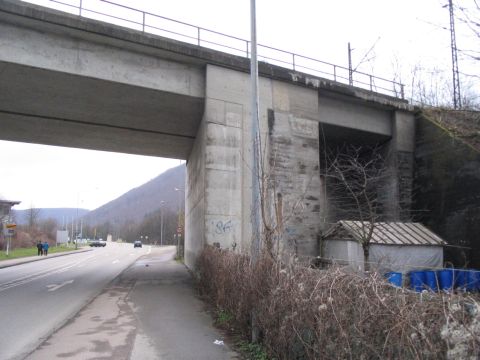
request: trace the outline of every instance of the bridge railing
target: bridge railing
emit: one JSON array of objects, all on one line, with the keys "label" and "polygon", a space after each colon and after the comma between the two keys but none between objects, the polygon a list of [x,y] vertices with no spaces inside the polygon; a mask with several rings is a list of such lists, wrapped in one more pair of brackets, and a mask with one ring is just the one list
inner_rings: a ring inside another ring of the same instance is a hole
[{"label": "bridge railing", "polygon": [[[55,3],[59,9],[82,16],[112,23],[122,26],[192,44],[235,55],[249,58],[251,53],[251,46],[250,41],[162,16],[130,7],[107,0],[47,0],[51,3]],[[358,71],[351,71],[345,67],[275,48],[258,44],[257,49],[258,60],[275,65],[337,82],[404,99],[404,87],[402,83]]]}]

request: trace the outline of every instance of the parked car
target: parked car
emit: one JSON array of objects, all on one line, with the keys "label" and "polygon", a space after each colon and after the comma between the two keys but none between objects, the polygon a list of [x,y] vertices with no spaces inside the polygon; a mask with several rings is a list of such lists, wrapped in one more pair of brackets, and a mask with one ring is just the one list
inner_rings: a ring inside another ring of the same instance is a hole
[{"label": "parked car", "polygon": [[91,241],[89,245],[92,247],[105,247],[106,245],[106,241],[100,240],[95,240]]},{"label": "parked car", "polygon": [[134,248],[139,247],[141,248],[142,246],[142,242],[139,240],[138,240],[134,242]]}]

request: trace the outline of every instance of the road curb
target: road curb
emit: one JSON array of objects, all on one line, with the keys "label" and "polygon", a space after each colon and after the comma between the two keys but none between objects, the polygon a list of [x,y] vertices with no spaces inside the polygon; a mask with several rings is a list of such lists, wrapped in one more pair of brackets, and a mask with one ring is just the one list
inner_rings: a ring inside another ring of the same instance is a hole
[{"label": "road curb", "polygon": [[[52,254],[47,256],[43,256],[23,258],[14,259],[10,260],[6,260],[0,261],[0,269],[19,265],[32,262],[51,259],[58,257],[63,256],[81,253],[84,252],[92,251],[94,249],[88,248],[87,249],[83,249],[74,251],[65,252]],[[4,262],[8,262],[9,263],[4,263]]]}]

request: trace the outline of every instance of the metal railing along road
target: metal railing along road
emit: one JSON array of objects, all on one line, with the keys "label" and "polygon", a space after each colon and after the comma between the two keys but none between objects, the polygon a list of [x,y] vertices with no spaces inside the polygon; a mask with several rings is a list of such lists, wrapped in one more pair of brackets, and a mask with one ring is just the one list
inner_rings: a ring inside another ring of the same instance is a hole
[{"label": "metal railing along road", "polygon": [[[56,4],[58,9],[90,18],[107,22],[161,36],[243,57],[250,58],[250,41],[176,20],[106,0],[48,0]],[[399,98],[404,99],[404,84],[358,71],[351,72],[348,68],[264,45],[257,45],[257,52],[258,60],[271,64],[334,81]]]}]

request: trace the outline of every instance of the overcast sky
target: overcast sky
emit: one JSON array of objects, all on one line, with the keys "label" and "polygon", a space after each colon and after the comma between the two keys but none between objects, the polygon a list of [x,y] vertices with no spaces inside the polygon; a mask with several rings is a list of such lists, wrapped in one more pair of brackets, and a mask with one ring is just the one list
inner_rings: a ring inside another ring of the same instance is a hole
[{"label": "overcast sky", "polygon": [[[445,71],[445,79],[451,79],[451,66],[449,20],[448,10],[442,7],[448,0],[334,0],[257,0],[257,34],[259,43],[348,67],[347,42],[352,44],[353,66],[362,71],[389,78],[400,71],[402,81],[408,83],[412,68],[419,65],[428,70],[439,69]],[[0,141],[0,197],[23,202],[17,209],[33,207],[77,207],[93,209],[146,182],[169,168],[180,164],[179,160],[166,159],[53,147]],[[115,2],[216,31],[243,38],[249,39],[250,0],[177,0],[173,1],[117,0]],[[457,23],[457,45],[459,49],[478,49],[479,40],[474,38],[465,26]],[[468,58],[460,54],[459,59],[460,71],[479,75],[479,71]],[[82,0],[85,7],[95,8],[106,6],[97,0]],[[455,1],[464,7],[473,7],[473,0]],[[53,7],[58,6],[51,2],[42,0],[32,2]],[[72,4],[78,4],[79,0],[64,0]]]}]

